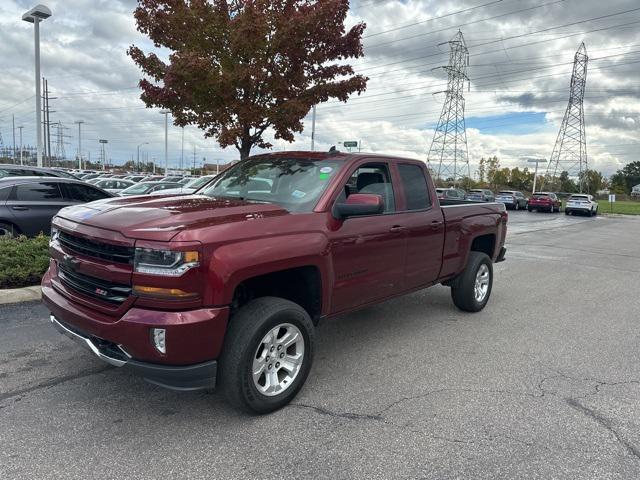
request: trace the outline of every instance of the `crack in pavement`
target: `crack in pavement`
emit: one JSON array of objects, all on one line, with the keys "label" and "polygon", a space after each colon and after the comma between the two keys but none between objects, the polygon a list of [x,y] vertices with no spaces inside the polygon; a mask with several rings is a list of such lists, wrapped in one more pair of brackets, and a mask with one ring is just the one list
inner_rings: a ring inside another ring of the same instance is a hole
[{"label": "crack in pavement", "polygon": [[302,408],[311,409],[323,415],[338,418],[343,418],[351,420],[371,420],[385,422],[384,418],[382,416],[374,414],[360,414],[348,412],[340,413],[331,411],[327,409],[320,407],[316,406],[297,403],[293,403],[289,406],[296,408]]},{"label": "crack in pavement", "polygon": [[591,418],[597,423],[608,431],[613,434],[617,441],[625,448],[628,453],[640,461],[640,451],[630,442],[625,439],[614,427],[613,422],[596,411],[582,404],[575,399],[571,398],[566,398],[565,401],[569,406]]},{"label": "crack in pavement", "polygon": [[108,366],[95,370],[87,371],[77,374],[51,378],[50,379],[32,386],[19,390],[4,393],[0,393],[0,401],[24,395],[40,389],[52,387],[70,381],[82,378],[99,374],[117,367]]}]

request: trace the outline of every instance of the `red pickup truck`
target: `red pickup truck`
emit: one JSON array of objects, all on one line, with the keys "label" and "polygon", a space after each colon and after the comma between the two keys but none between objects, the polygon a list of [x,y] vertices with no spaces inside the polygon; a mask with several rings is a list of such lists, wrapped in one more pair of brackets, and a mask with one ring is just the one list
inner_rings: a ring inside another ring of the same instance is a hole
[{"label": "red pickup truck", "polygon": [[314,329],[320,319],[337,315],[436,284],[449,285],[454,305],[465,311],[480,311],[491,295],[494,262],[504,260],[507,217],[503,204],[450,201],[442,208],[424,162],[369,154],[301,152],[282,152],[252,157],[236,164],[193,195],[115,198],[62,209],[53,221],[50,266],[42,282],[43,298],[55,327],[112,365],[133,369],[152,383],[179,390],[222,387],[231,403],[247,411],[263,413],[282,407],[296,395],[309,373],[314,353]]}]

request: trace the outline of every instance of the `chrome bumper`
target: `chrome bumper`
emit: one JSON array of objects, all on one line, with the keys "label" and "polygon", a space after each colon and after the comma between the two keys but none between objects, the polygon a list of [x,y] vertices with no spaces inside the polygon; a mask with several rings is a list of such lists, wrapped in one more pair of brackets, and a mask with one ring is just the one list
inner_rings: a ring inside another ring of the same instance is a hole
[{"label": "chrome bumper", "polygon": [[[94,353],[99,358],[107,363],[117,367],[123,367],[127,362],[127,360],[118,359],[111,356],[107,355],[100,350],[99,346],[95,344],[93,340],[87,337],[81,335],[71,330],[61,323],[52,315],[50,315],[50,320],[56,330],[73,340],[80,345]],[[124,356],[128,358],[132,358],[119,344],[118,347]]]}]

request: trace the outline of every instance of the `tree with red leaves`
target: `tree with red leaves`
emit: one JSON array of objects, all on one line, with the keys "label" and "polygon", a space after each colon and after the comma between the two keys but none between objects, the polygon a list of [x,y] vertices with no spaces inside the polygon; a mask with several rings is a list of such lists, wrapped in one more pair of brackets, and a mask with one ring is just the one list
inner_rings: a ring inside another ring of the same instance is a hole
[{"label": "tree with red leaves", "polygon": [[154,53],[145,54],[139,47],[130,46],[128,53],[146,76],[139,84],[143,92],[141,98],[148,107],[158,107],[170,110],[177,126],[196,125],[204,131],[206,137],[216,137],[221,147],[236,146],[242,160],[248,156],[252,147],[269,148],[273,146],[262,138],[266,130],[272,128],[276,138],[292,142],[295,133],[303,130],[302,121],[312,106],[332,98],[345,102],[351,94],[365,91],[367,78],[356,74],[351,66],[341,61],[363,56],[362,35],[366,24],[358,23],[347,32],[344,23],[349,7],[349,0],[139,0],[135,15],[138,30],[149,37],[156,46],[170,50],[166,63]]}]

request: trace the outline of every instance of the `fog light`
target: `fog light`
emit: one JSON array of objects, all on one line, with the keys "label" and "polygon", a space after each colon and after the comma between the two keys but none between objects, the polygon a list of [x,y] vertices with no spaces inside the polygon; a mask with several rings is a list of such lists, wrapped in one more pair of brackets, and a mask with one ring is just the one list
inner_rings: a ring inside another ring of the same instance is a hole
[{"label": "fog light", "polygon": [[160,353],[165,354],[166,352],[166,334],[165,329],[153,328],[152,333],[153,342],[155,347]]}]

